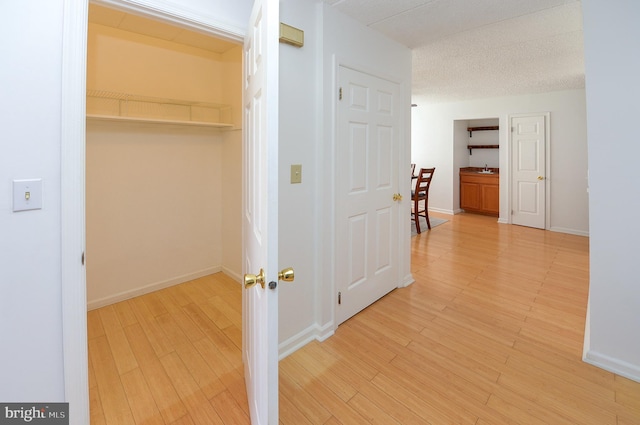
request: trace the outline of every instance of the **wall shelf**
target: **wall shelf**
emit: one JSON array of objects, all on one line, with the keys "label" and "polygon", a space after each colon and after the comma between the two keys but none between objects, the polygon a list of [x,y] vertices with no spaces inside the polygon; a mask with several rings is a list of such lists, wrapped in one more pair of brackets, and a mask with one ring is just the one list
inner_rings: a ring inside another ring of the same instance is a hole
[{"label": "wall shelf", "polygon": [[475,131],[486,131],[499,130],[499,126],[483,126],[481,127],[468,127],[467,130],[469,132],[469,136],[472,137],[472,132]]},{"label": "wall shelf", "polygon": [[161,98],[97,90],[87,90],[87,118],[94,119],[116,121],[143,122],[161,124],[174,124],[222,128],[231,128],[231,109],[229,105],[204,102]]},{"label": "wall shelf", "polygon": [[470,155],[472,155],[472,150],[475,149],[499,149],[499,145],[468,145],[467,147],[469,150]]}]

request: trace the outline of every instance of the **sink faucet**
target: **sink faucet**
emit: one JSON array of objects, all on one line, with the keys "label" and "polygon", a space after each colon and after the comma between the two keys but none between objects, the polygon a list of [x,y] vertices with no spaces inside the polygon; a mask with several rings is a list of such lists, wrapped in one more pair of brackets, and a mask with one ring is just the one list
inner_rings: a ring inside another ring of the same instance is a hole
[{"label": "sink faucet", "polygon": [[485,166],[484,171],[488,171],[488,167],[486,163]]}]

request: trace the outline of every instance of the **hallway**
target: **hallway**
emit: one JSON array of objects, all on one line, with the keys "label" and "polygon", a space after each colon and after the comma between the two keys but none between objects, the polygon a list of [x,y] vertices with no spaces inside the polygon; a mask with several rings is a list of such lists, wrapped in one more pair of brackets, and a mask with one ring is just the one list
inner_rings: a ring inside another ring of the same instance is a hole
[{"label": "hallway", "polygon": [[[640,384],[581,362],[588,283],[588,238],[496,223],[495,218],[469,214],[451,216],[432,214],[450,221],[412,238],[412,271],[416,282],[409,287],[396,290],[341,325],[334,336],[321,343],[312,342],[280,362],[280,423],[285,424],[353,424],[372,423],[395,424],[559,424],[628,425],[640,422]],[[240,353],[240,286],[221,273],[89,312],[89,339],[92,424],[249,424]]]}]

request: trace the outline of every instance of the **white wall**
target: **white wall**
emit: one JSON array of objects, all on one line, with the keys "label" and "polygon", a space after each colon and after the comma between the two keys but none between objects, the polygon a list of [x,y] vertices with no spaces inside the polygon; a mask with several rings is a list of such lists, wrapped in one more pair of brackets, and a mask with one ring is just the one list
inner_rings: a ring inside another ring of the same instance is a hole
[{"label": "white wall", "polygon": [[[301,48],[280,44],[280,151],[279,258],[282,267],[293,266],[296,272],[295,283],[280,283],[280,350],[284,356],[314,338],[323,339],[334,333],[333,316],[335,302],[333,265],[335,253],[333,249],[333,192],[334,188],[333,131],[335,92],[335,79],[338,63],[348,63],[399,81],[407,107],[407,120],[403,123],[405,144],[401,157],[406,162],[408,175],[409,153],[408,139],[409,131],[408,111],[410,103],[410,51],[334,10],[317,0],[281,0],[281,21],[304,31],[305,45]],[[290,164],[302,164],[302,184],[290,184]],[[407,237],[403,274],[409,274],[409,246]]]},{"label": "white wall", "polygon": [[[551,184],[551,210],[550,225],[552,230],[586,235],[589,231],[587,180],[586,117],[585,95],[584,90],[573,90],[531,95],[476,100],[463,102],[428,104],[423,98],[415,97],[411,101],[419,106],[412,108],[412,162],[430,164],[437,168],[430,194],[430,209],[447,213],[457,212],[459,205],[459,167],[465,163],[460,157],[462,150],[460,146],[454,151],[454,121],[480,119],[491,117],[499,117],[500,170],[507,170],[506,144],[509,140],[509,114],[550,112]],[[508,172],[500,172],[500,220],[507,220],[509,208],[506,202]]]},{"label": "white wall", "polygon": [[640,96],[640,56],[632,53],[640,50],[640,28],[637,24],[640,14],[640,3],[629,0],[614,0],[606,2],[583,0],[587,107],[588,112],[590,211],[590,292],[585,345],[585,361],[640,381],[640,292],[637,268],[640,225],[637,217],[640,210],[640,192],[633,179],[640,153],[640,145],[633,136],[633,124],[639,119],[637,100]]},{"label": "white wall", "polygon": [[[280,2],[280,21],[304,31],[304,46],[300,48],[280,43],[279,156],[279,259],[281,268],[292,266],[295,271],[295,281],[291,283],[281,282],[279,286],[279,336],[282,352],[289,351],[308,339],[314,331],[318,301],[315,295],[319,271],[316,256],[319,250],[319,231],[317,210],[319,203],[317,185],[323,174],[317,167],[316,155],[322,140],[319,136],[318,116],[321,103],[318,83],[322,71],[318,66],[319,50],[322,45],[322,34],[319,27],[321,20],[313,0],[289,0]],[[290,168],[292,164],[302,164],[302,183],[290,184]]]},{"label": "white wall", "polygon": [[[2,14],[5,18],[0,30],[0,36],[4,41],[2,47],[3,63],[12,65],[0,67],[0,126],[2,133],[0,137],[0,341],[0,401],[63,401],[64,395],[62,363],[60,249],[61,240],[60,227],[60,106],[62,1],[25,0],[18,2],[2,2]],[[43,178],[43,209],[34,211],[12,212],[12,179],[23,179]]]},{"label": "white wall", "polygon": [[215,129],[88,120],[87,127],[86,175],[87,300],[90,309],[99,307],[219,271],[222,264],[222,211],[223,205],[222,188],[223,140]]}]

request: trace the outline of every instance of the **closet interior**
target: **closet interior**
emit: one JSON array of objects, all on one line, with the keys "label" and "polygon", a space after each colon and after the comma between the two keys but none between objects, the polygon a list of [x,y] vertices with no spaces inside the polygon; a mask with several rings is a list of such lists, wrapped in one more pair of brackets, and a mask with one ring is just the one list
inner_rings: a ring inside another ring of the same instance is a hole
[{"label": "closet interior", "polygon": [[241,194],[242,118],[241,114],[242,46],[238,43],[217,38],[171,24],[90,3],[87,66],[86,190],[87,298],[89,310],[220,271],[239,279],[241,267]]}]

